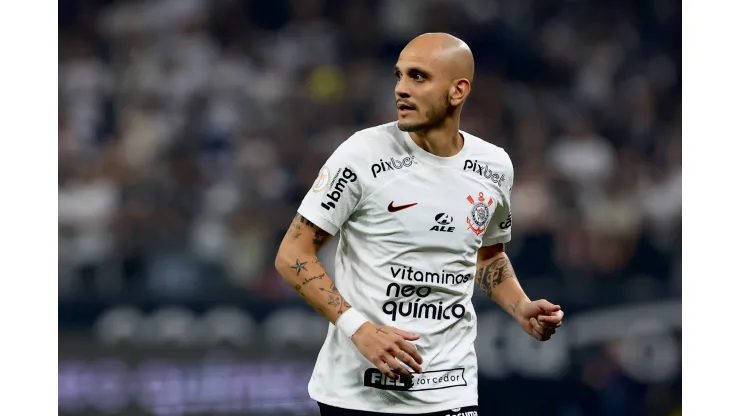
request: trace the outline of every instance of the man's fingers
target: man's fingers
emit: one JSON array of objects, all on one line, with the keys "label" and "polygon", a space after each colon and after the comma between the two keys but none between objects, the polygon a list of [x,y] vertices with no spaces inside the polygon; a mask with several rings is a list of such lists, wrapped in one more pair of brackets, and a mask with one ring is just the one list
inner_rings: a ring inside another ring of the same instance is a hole
[{"label": "man's fingers", "polygon": [[371,360],[371,361],[377,368],[389,378],[393,380],[397,379],[398,376],[388,364],[380,358],[375,358]]},{"label": "man's fingers", "polygon": [[406,341],[402,340],[397,344],[403,353],[404,352],[415,362],[420,365],[424,362],[420,354],[414,345]]},{"label": "man's fingers", "polygon": [[411,374],[406,368],[406,367],[399,363],[395,358],[390,355],[385,356],[385,361],[387,364],[391,369],[393,371],[400,374],[408,376],[411,376]]},{"label": "man's fingers", "polygon": [[537,318],[530,318],[529,323],[531,327],[535,330],[537,330],[541,331],[542,329],[542,325],[538,322]]},{"label": "man's fingers", "polygon": [[403,362],[416,372],[420,374],[422,370],[421,365],[422,360],[420,355],[414,346],[405,341],[401,341],[400,345],[401,351],[397,351],[396,357],[398,360]]},{"label": "man's fingers", "polygon": [[549,326],[553,327],[558,326],[561,322],[561,317],[556,315],[539,315],[537,318],[539,324],[543,326]]},{"label": "man's fingers", "polygon": [[537,319],[533,318],[530,318],[530,322],[529,322],[535,336],[538,340],[541,340],[541,337],[544,335],[545,331],[543,327],[538,323]]},{"label": "man's fingers", "polygon": [[537,319],[533,318],[529,320],[533,331],[533,336],[540,341],[546,341],[550,339],[556,332],[556,325],[552,324],[547,324],[543,325],[539,322],[539,318]]},{"label": "man's fingers", "polygon": [[400,336],[405,340],[409,340],[414,341],[420,339],[420,335],[411,333],[400,329],[394,328],[395,333]]},{"label": "man's fingers", "polygon": [[538,340],[543,342],[549,340],[556,332],[556,326],[544,325],[544,326],[539,323],[537,319],[531,317],[530,323],[532,330],[532,336]]}]

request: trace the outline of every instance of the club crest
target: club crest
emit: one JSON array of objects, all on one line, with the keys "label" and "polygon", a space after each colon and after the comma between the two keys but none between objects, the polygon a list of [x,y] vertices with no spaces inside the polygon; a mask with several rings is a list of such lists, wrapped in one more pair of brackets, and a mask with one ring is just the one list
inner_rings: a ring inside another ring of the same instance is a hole
[{"label": "club crest", "polygon": [[472,205],[470,213],[467,219],[468,229],[472,230],[477,235],[479,235],[486,231],[490,216],[490,206],[494,203],[491,198],[486,199],[483,193],[479,191],[478,198],[473,198],[470,194],[467,198],[467,201]]}]

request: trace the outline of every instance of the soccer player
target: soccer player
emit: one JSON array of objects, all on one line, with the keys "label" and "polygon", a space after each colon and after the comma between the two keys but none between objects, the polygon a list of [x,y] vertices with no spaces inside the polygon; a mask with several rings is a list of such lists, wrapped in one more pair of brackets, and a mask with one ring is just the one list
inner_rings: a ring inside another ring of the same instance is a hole
[{"label": "soccer player", "polygon": [[[395,66],[397,121],[359,131],[339,146],[322,167],[283,240],[275,260],[277,270],[311,306],[331,322],[308,387],[310,396],[319,403],[322,416],[388,414],[477,415],[476,315],[471,300],[475,284],[509,313],[527,333],[539,340],[547,341],[561,323],[563,311],[546,300],[531,301],[521,288],[504,248],[511,234],[510,196],[514,177],[512,163],[504,150],[459,129],[461,109],[471,89],[474,68],[472,53],[465,43],[451,35],[435,33],[417,37],[403,49]],[[329,276],[316,255],[330,237],[340,233],[334,276]]]}]

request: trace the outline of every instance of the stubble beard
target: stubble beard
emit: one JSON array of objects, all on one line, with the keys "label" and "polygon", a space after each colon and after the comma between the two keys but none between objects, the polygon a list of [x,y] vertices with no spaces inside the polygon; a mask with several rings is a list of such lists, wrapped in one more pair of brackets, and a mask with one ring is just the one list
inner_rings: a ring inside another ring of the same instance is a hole
[{"label": "stubble beard", "polygon": [[398,126],[399,130],[406,132],[412,132],[427,131],[443,124],[448,116],[452,114],[453,110],[453,107],[449,105],[449,95],[446,93],[442,100],[424,113],[425,121],[415,123],[411,122],[404,122],[399,119]]}]

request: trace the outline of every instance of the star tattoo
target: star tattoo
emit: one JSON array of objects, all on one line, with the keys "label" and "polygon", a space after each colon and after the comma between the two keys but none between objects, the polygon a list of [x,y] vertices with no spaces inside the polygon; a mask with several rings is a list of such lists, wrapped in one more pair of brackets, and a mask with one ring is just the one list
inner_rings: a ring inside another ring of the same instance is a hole
[{"label": "star tattoo", "polygon": [[295,265],[291,266],[290,267],[296,271],[296,275],[301,274],[299,273],[303,270],[307,270],[305,266],[308,262],[300,262],[300,260],[298,259],[296,259]]}]

